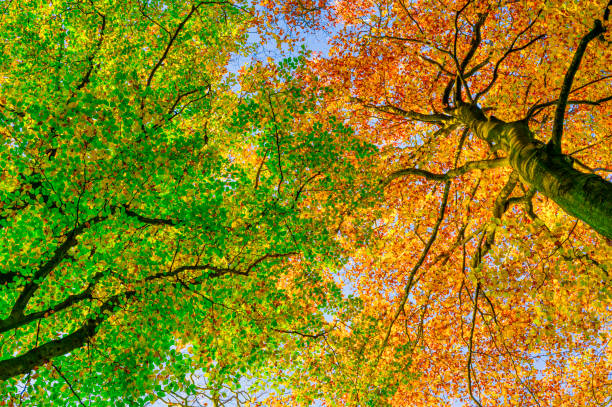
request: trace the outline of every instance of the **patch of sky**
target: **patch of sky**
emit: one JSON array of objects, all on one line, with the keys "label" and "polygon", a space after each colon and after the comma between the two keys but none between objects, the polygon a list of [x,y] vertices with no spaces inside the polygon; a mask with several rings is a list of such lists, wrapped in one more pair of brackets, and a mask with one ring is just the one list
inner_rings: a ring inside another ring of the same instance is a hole
[{"label": "patch of sky", "polygon": [[[335,29],[317,30],[306,30],[296,31],[296,27],[290,27],[284,20],[279,19],[278,29],[284,32],[295,32],[294,39],[299,39],[298,43],[291,47],[286,44],[280,43],[268,37],[264,37],[254,29],[250,30],[247,35],[246,47],[252,51],[246,55],[238,53],[233,53],[227,66],[230,74],[237,74],[241,69],[260,62],[265,63],[270,59],[277,63],[290,56],[295,56],[304,50],[311,53],[312,56],[322,58],[328,56],[331,48],[331,39],[339,30],[339,28]],[[263,11],[260,6],[256,6],[256,11],[259,12]]]}]

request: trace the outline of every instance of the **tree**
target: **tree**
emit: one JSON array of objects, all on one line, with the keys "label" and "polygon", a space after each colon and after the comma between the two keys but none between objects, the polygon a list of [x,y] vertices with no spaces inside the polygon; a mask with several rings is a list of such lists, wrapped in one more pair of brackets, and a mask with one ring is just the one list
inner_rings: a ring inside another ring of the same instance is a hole
[{"label": "tree", "polygon": [[[211,389],[236,388],[241,377],[256,376],[273,386],[276,378],[270,366],[295,352],[295,338],[315,338],[325,331],[324,313],[340,301],[339,289],[323,273],[336,257],[330,230],[338,224],[338,215],[324,209],[362,199],[352,186],[357,174],[350,163],[375,151],[352,136],[340,121],[317,122],[317,94],[302,91],[297,73],[304,57],[287,59],[277,66],[255,65],[238,75],[226,67],[235,54],[249,55],[253,48],[246,40],[249,27],[267,34],[253,7],[246,3],[221,1],[177,2],[87,1],[8,2],[1,16],[0,104],[1,156],[0,229],[0,399],[2,404],[61,405],[142,405],[173,391],[189,395],[196,391],[184,378],[201,368],[207,374]],[[292,118],[298,110],[303,117],[297,122]],[[343,191],[334,191],[335,185],[347,185]]]},{"label": "tree", "polygon": [[[277,388],[266,405],[308,405],[316,398],[333,405],[527,405],[604,405],[610,402],[610,303],[609,250],[611,207],[609,175],[610,35],[609,2],[369,1],[265,1],[263,9],[238,2],[86,2],[9,2],[2,15],[0,74],[1,178],[0,371],[2,402],[69,405],[141,405],[160,398],[194,400],[200,390],[215,403],[240,394],[240,383]],[[277,63],[256,63],[236,74],[226,68],[233,55],[253,52],[247,36],[251,27],[265,40],[294,44],[301,30],[333,29],[332,49],[328,57],[306,54]],[[285,34],[274,26],[284,19],[291,31]]]},{"label": "tree", "polygon": [[[610,69],[612,57],[609,1],[374,1],[266,1],[273,14],[282,15],[297,30],[330,30],[331,55],[312,58],[308,66],[334,91],[327,100],[327,111],[346,119],[360,137],[381,147],[378,167],[373,168],[386,190],[376,210],[355,211],[345,219],[341,237],[354,260],[341,272],[364,303],[364,313],[352,320],[349,331],[353,347],[340,337],[334,344],[345,350],[336,380],[352,384],[352,392],[329,392],[348,405],[457,405],[604,405],[610,402],[610,246],[612,235],[612,185],[610,181]],[[371,219],[373,227],[366,231],[351,225],[351,219]]]}]

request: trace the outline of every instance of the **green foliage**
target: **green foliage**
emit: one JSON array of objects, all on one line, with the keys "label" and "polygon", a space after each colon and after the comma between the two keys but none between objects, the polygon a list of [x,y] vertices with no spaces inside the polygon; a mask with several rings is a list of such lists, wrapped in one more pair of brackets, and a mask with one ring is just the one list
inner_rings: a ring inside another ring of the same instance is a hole
[{"label": "green foliage", "polygon": [[304,86],[300,72],[301,58],[285,60],[276,67],[255,66],[243,76],[241,93],[225,67],[233,54],[249,52],[245,30],[255,22],[247,6],[235,3],[134,2],[9,2],[0,21],[0,131],[3,139],[0,148],[0,359],[0,400],[25,400],[32,405],[74,405],[80,396],[89,405],[143,405],[172,391],[195,392],[184,378],[201,368],[214,388],[231,382],[234,387],[247,375],[281,385],[274,361],[291,360],[299,370],[297,344],[319,340],[315,334],[326,329],[323,313],[337,308],[342,300],[338,287],[325,275],[326,267],[338,267],[342,259],[332,237],[347,210],[371,194],[367,176],[355,169],[354,160],[366,160],[376,149],[354,139],[350,130],[332,117],[321,123],[318,88]]}]

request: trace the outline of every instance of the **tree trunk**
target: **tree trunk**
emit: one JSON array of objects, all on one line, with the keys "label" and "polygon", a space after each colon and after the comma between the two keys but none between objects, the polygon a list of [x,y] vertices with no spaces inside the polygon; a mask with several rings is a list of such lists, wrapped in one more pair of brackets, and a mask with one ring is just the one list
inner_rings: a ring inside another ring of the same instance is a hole
[{"label": "tree trunk", "polygon": [[543,143],[535,140],[527,124],[521,121],[507,123],[494,118],[487,119],[479,108],[465,104],[455,110],[456,121],[468,126],[480,138],[490,143],[494,149],[503,150],[508,156],[510,165],[517,171],[522,180],[552,200],[566,212],[590,225],[596,231],[607,238],[612,240],[612,184],[596,174],[587,174],[574,169],[570,156],[550,154]]}]

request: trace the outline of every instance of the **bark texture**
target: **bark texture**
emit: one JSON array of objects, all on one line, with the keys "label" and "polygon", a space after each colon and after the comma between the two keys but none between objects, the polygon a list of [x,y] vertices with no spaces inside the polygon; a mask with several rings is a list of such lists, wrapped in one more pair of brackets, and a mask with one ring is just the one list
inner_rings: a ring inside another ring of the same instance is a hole
[{"label": "bark texture", "polygon": [[543,143],[535,140],[527,124],[521,121],[508,123],[494,118],[487,118],[478,107],[470,105],[463,105],[455,110],[455,119],[468,127],[480,138],[490,143],[494,149],[504,151],[508,156],[509,163],[525,182],[555,202],[567,213],[583,221],[608,239],[612,239],[612,183],[595,174],[584,173],[574,169],[570,157],[562,154],[550,154]]}]

